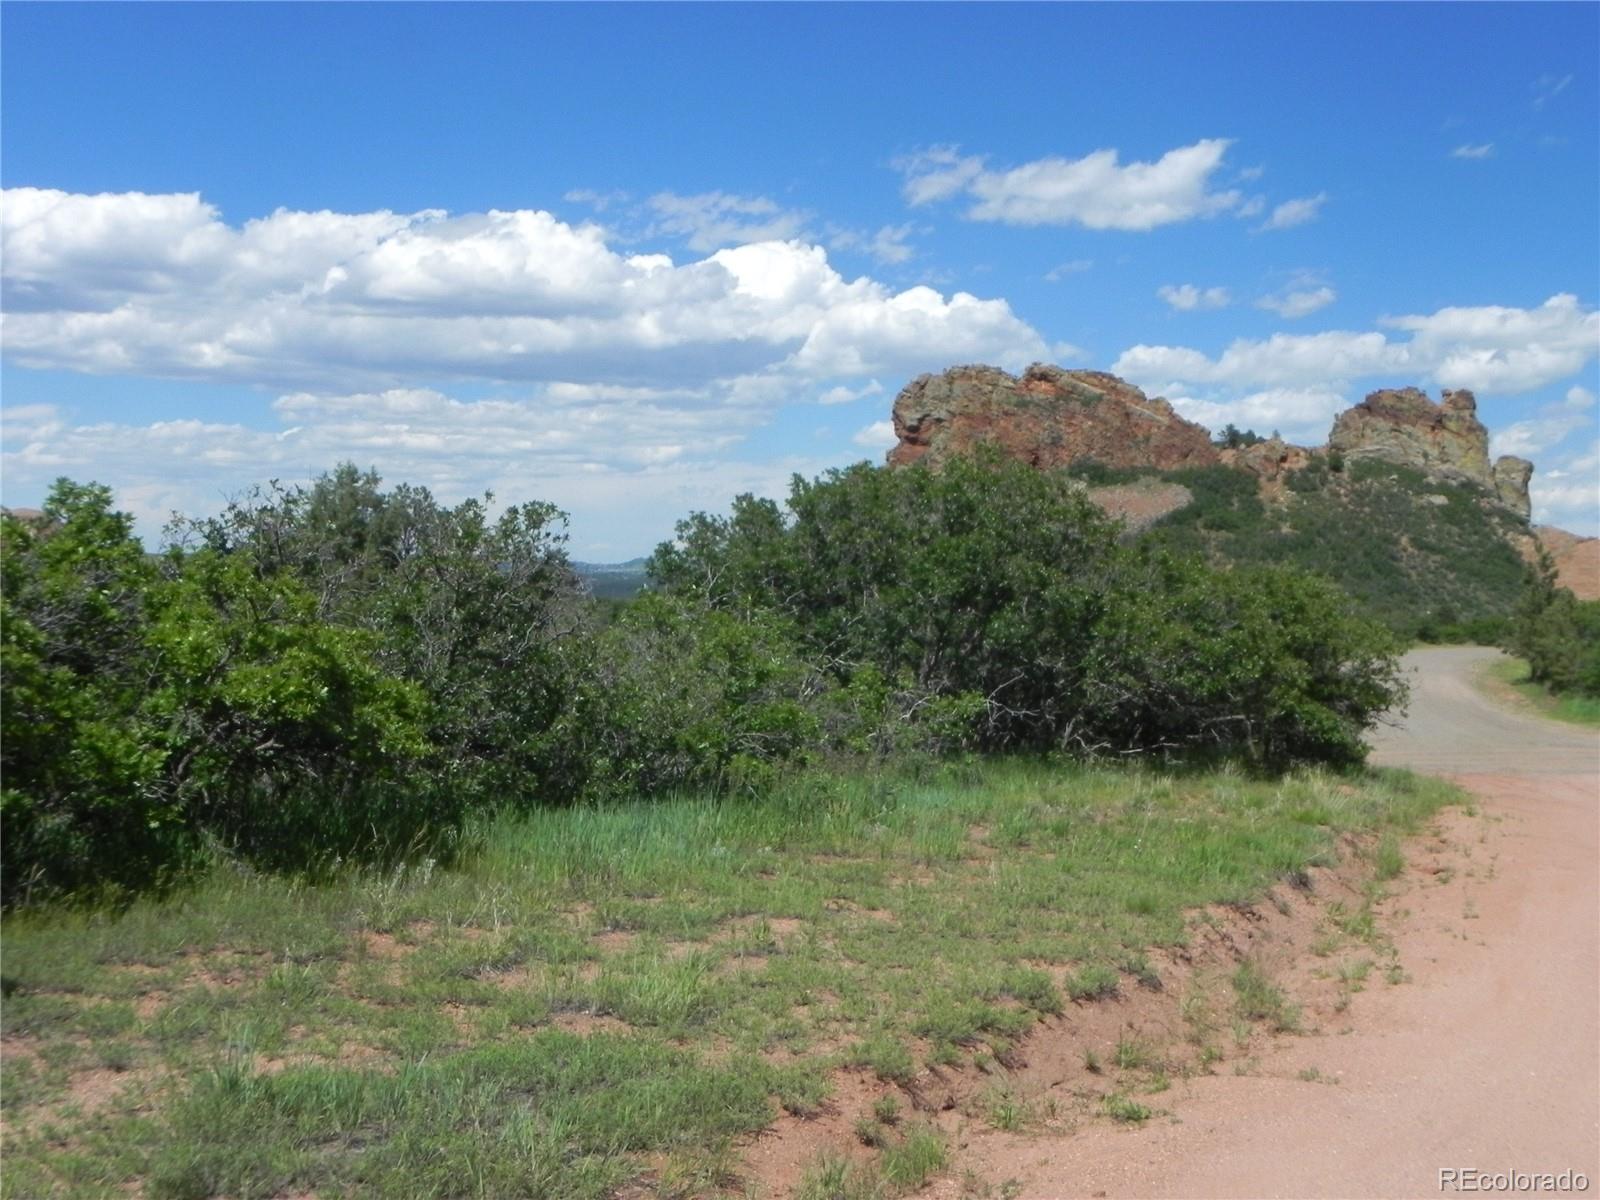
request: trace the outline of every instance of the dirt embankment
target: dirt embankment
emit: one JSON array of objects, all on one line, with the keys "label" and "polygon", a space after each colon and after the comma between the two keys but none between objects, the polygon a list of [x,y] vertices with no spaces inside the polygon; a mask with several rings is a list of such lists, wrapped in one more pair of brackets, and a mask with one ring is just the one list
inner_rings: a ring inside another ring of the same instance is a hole
[{"label": "dirt embankment", "polygon": [[1011,1194],[1036,1197],[1329,1197],[1441,1195],[1441,1170],[1584,1172],[1591,1190],[1600,1186],[1600,926],[1595,905],[1600,889],[1600,737],[1494,708],[1471,683],[1497,651],[1442,647],[1409,656],[1416,689],[1410,716],[1378,737],[1375,761],[1454,777],[1476,798],[1478,814],[1454,813],[1441,822],[1435,843],[1456,845],[1460,862],[1432,875],[1416,868],[1431,852],[1427,843],[1408,848],[1412,870],[1387,925],[1410,982],[1358,996],[1346,1026],[1315,1036],[1287,1037],[1247,1075],[1207,1075],[1176,1088],[1168,1117],[1137,1130],[1091,1124],[1070,1137],[1026,1141],[975,1138],[972,1149],[991,1177],[1017,1180]]},{"label": "dirt embankment", "polygon": [[[1592,1190],[1600,1186],[1600,924],[1595,907],[1600,890],[1600,736],[1495,708],[1471,682],[1497,651],[1442,647],[1409,656],[1416,691],[1409,717],[1378,736],[1374,761],[1454,777],[1477,800],[1475,809],[1448,813],[1405,848],[1406,865],[1378,912],[1393,976],[1364,988],[1338,978],[1353,960],[1315,946],[1330,913],[1355,911],[1359,882],[1355,866],[1317,873],[1309,889],[1287,889],[1258,908],[1204,914],[1188,951],[1152,959],[1162,990],[1072,1009],[1034,1031],[1016,1056],[989,1074],[920,1078],[910,1097],[950,1138],[954,1165],[927,1193],[942,1197],[1328,1197],[1448,1195],[1440,1171],[1584,1173]],[[1247,957],[1268,963],[1303,1008],[1301,1031],[1230,1045],[1227,1059],[1191,1073],[1196,996],[1216,998],[1226,969]],[[821,1147],[836,1147],[885,1087],[856,1073],[820,1122],[786,1121],[750,1148],[754,1172],[783,1195]],[[1156,1114],[1142,1125],[1114,1124],[1092,1103],[1099,1081],[1088,1064],[1132,1043],[1164,1057],[1175,1075],[1168,1090],[1136,1097]],[[995,1094],[1037,1118],[1027,1129],[995,1128]]]}]

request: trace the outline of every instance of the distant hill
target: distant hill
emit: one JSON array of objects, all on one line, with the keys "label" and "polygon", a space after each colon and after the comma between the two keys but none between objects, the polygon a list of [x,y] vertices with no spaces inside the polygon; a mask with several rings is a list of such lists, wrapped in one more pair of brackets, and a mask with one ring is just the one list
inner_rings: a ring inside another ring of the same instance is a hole
[{"label": "distant hill", "polygon": [[619,563],[596,563],[575,561],[570,565],[594,597],[605,599],[629,599],[644,588],[646,582],[645,557],[638,557]]},{"label": "distant hill", "polygon": [[[1408,636],[1434,628],[1507,616],[1515,605],[1524,578],[1525,560],[1518,546],[1530,540],[1527,525],[1478,485],[1468,480],[1431,477],[1416,468],[1369,458],[1345,463],[1326,451],[1313,451],[1305,466],[1288,476],[1281,492],[1265,495],[1253,473],[1226,465],[1145,475],[1148,484],[1181,485],[1192,499],[1156,518],[1142,536],[1222,562],[1295,565],[1337,581],[1371,615]],[[1132,473],[1077,468],[1073,471],[1095,484],[1129,484]]]}]

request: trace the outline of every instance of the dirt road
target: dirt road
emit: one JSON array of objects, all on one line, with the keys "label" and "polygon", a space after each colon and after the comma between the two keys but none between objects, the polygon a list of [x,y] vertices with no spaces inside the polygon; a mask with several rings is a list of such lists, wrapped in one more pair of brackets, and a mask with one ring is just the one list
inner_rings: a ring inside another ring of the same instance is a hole
[{"label": "dirt road", "polygon": [[[1377,737],[1375,761],[1455,777],[1478,798],[1482,816],[1446,818],[1450,836],[1468,840],[1477,867],[1442,885],[1413,882],[1392,929],[1411,983],[1369,990],[1357,998],[1349,1030],[1286,1039],[1250,1076],[1207,1076],[1161,1097],[1171,1115],[1138,1129],[1095,1124],[1067,1138],[1043,1139],[1019,1152],[1010,1169],[1027,1197],[1424,1197],[1463,1193],[1441,1185],[1440,1170],[1475,1168],[1484,1172],[1584,1172],[1589,1196],[1600,1194],[1600,786],[1600,736],[1499,709],[1476,690],[1471,675],[1499,652],[1472,648],[1438,648],[1409,655],[1415,690],[1409,718]],[[1298,1078],[1314,1066],[1321,1082]]]}]

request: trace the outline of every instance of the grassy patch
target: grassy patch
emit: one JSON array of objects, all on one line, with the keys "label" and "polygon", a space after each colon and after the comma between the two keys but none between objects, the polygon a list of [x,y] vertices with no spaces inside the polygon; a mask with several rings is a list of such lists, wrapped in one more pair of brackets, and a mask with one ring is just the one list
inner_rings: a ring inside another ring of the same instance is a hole
[{"label": "grassy patch", "polygon": [[1600,699],[1571,695],[1555,695],[1541,684],[1533,682],[1529,677],[1527,663],[1521,659],[1508,656],[1488,664],[1479,678],[1484,690],[1493,697],[1521,708],[1529,709],[1546,718],[1591,728],[1600,727]]},{"label": "grassy patch", "polygon": [[1293,1031],[1299,1028],[1299,1010],[1269,978],[1259,963],[1253,959],[1247,959],[1241,963],[1232,976],[1238,1014],[1244,1020],[1266,1022],[1276,1033]]},{"label": "grassy patch", "polygon": [[1118,1123],[1141,1124],[1154,1115],[1152,1109],[1123,1095],[1115,1094],[1105,1098],[1103,1106],[1105,1113]]},{"label": "grassy patch", "polygon": [[[1231,771],[1184,774],[1013,761],[906,776],[803,779],[762,804],[699,798],[540,812],[474,829],[451,869],[350,870],[317,884],[223,869],[184,891],[119,909],[27,909],[5,917],[6,1195],[104,1194],[140,1185],[149,1197],[293,1194],[602,1196],[653,1170],[660,1187],[694,1194],[727,1175],[730,1143],[788,1112],[809,1116],[826,1102],[831,1071],[850,1061],[902,1083],[918,1070],[912,1038],[925,1038],[930,1062],[998,1056],[1067,998],[1089,1003],[1149,970],[1144,948],[1182,944],[1187,911],[1258,898],[1277,882],[1332,859],[1343,834],[1404,832],[1455,795],[1445,786],[1394,773],[1252,779]],[[944,1143],[877,1112],[873,1170],[818,1164],[840,1195],[890,1195],[943,1168]],[[1285,1005],[1247,981],[1238,1007],[1282,1024]],[[995,1095],[1001,1123],[1027,1124],[1026,1108]],[[970,830],[982,826],[994,856],[972,857]],[[1061,986],[1038,963],[1074,963]]]}]

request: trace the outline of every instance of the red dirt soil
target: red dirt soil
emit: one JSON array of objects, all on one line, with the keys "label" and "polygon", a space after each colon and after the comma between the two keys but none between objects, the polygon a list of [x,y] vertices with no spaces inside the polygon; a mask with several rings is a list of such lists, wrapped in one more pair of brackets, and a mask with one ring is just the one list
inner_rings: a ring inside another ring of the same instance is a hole
[{"label": "red dirt soil", "polygon": [[[976,1137],[960,1159],[996,1184],[1014,1178],[1023,1197],[1413,1197],[1445,1194],[1438,1172],[1446,1168],[1586,1174],[1590,1190],[1600,1188],[1600,765],[1600,735],[1493,709],[1469,681],[1498,652],[1451,648],[1410,655],[1417,689],[1409,721],[1379,740],[1378,760],[1451,775],[1478,800],[1483,820],[1453,812],[1443,821],[1446,837],[1468,838],[1477,867],[1438,885],[1421,884],[1414,863],[1403,916],[1387,923],[1412,984],[1372,988],[1356,999],[1348,1035],[1283,1039],[1252,1076],[1206,1076],[1175,1089],[1170,1118],[1137,1130],[1095,1124],[1070,1137],[1041,1140]],[[1297,1077],[1311,1067],[1338,1086]]]}]

